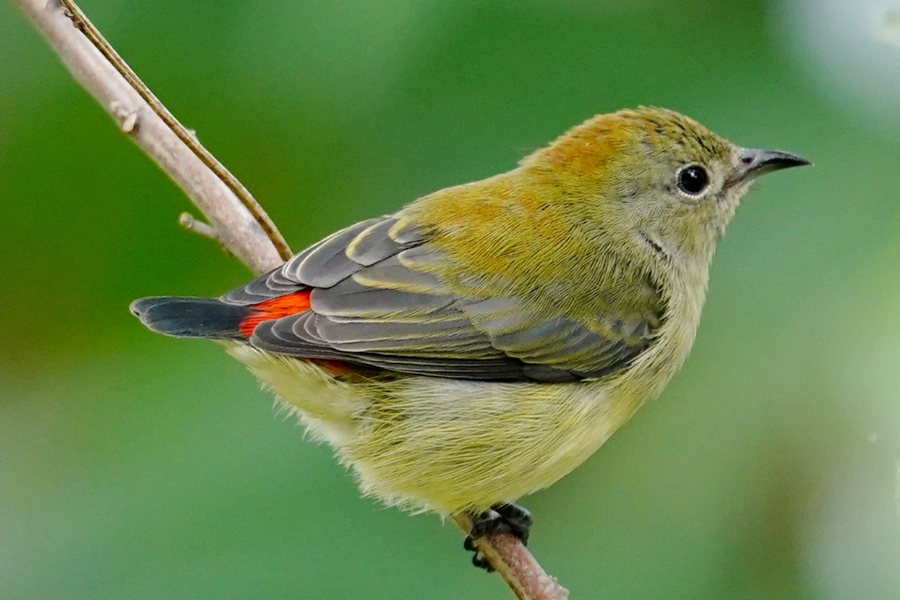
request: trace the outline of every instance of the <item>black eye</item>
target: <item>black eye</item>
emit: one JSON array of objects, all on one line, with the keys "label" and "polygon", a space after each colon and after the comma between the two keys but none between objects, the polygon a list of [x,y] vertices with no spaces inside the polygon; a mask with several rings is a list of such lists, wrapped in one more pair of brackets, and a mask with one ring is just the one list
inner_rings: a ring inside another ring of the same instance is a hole
[{"label": "black eye", "polygon": [[678,175],[678,187],[684,192],[690,195],[696,195],[702,192],[707,186],[709,179],[705,169],[698,165],[691,165],[681,170]]}]

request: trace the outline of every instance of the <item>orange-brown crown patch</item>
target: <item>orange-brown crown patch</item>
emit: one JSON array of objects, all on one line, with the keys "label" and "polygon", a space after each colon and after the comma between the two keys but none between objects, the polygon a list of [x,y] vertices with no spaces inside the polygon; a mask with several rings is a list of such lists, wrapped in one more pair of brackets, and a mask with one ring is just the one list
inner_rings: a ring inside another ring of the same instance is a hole
[{"label": "orange-brown crown patch", "polygon": [[595,176],[603,172],[603,165],[618,154],[626,144],[634,123],[622,118],[621,113],[615,113],[596,116],[569,130],[559,137],[547,147],[539,150],[521,161],[522,165],[526,167],[544,164],[559,166],[564,165],[567,172],[582,176]]},{"label": "orange-brown crown patch", "polygon": [[563,169],[566,173],[590,180],[603,179],[614,167],[611,163],[615,160],[628,160],[628,156],[641,151],[662,152],[676,147],[693,156],[727,157],[731,149],[726,142],[692,119],[670,110],[651,107],[640,107],[614,113],[598,115],[567,131],[548,146],[523,159],[521,163],[524,167],[548,167],[552,170]]}]

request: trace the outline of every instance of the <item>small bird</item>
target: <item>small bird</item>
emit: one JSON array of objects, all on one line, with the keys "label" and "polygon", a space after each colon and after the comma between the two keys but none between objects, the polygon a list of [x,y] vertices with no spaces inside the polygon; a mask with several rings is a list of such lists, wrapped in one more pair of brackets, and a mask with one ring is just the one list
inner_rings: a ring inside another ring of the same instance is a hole
[{"label": "small bird", "polygon": [[527,541],[532,516],[515,501],[560,479],[590,456],[650,398],[657,396],[686,359],[694,340],[707,288],[709,266],[718,241],[754,179],[767,172],[812,163],[789,152],[739,148],[686,116],[666,109],[642,107],[593,117],[522,160],[516,169],[483,180],[444,189],[420,198],[395,213],[354,224],[307,248],[279,267],[218,298],[152,297],[134,301],[130,310],[151,330],[170,336],[218,339],[298,416],[312,434],[332,445],[341,462],[353,468],[362,491],[391,505],[471,516],[475,524],[467,540],[505,530]]}]

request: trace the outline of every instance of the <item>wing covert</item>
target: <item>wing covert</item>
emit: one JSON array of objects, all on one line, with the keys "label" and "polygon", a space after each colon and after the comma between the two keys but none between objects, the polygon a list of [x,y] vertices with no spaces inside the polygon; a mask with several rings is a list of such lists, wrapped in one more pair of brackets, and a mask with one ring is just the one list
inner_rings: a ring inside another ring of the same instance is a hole
[{"label": "wing covert", "polygon": [[263,322],[254,329],[250,343],[265,350],[307,358],[337,360],[404,373],[464,379],[518,381],[567,381],[602,376],[622,368],[649,346],[658,323],[640,319],[624,320],[600,314],[586,321],[512,295],[480,297],[442,280],[429,265],[444,264],[445,257],[427,232],[397,214],[364,221],[340,231],[299,253],[279,268],[221,297],[227,303],[250,305],[294,291],[311,288],[309,311]]}]

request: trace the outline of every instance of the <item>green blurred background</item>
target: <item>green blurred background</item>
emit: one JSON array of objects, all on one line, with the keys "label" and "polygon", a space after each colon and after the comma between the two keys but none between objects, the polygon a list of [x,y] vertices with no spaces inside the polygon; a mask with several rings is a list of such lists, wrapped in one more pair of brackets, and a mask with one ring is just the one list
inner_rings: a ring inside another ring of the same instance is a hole
[{"label": "green blurred background", "polygon": [[[86,0],[82,6],[156,93],[257,196],[296,250],[355,220],[392,211],[421,194],[509,169],[520,157],[593,114],[646,103],[683,111],[741,145],[789,149],[814,160],[817,166],[767,177],[744,203],[713,264],[709,299],[693,355],[665,392],[573,475],[523,502],[537,514],[531,549],[577,598],[659,599],[893,599],[900,598],[900,202],[900,7],[897,0],[686,1],[393,0],[330,2]],[[175,219],[189,203],[74,82],[25,19],[4,1],[0,13],[0,599],[507,598],[502,582],[469,566],[457,528],[430,515],[410,516],[362,498],[326,446],[313,445],[247,373],[211,343],[175,340],[150,334],[126,310],[131,299],[158,294],[218,295],[250,275],[211,242],[180,230]]]}]

